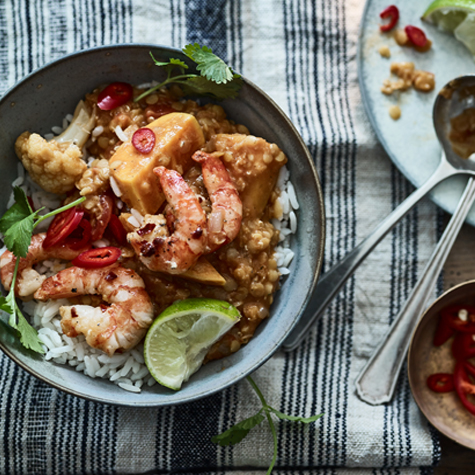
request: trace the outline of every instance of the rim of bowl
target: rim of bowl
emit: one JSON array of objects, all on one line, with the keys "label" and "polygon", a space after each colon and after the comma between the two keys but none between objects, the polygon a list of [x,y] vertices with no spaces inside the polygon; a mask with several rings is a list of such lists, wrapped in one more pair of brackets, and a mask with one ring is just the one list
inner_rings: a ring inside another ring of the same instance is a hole
[{"label": "rim of bowl", "polygon": [[[61,384],[50,380],[43,375],[37,373],[0,342],[0,349],[13,361],[30,374],[54,388],[89,401],[113,405],[129,407],[160,407],[191,402],[214,394],[221,391],[243,379],[248,375],[255,371],[273,356],[288,335],[301,317],[313,293],[321,271],[323,260],[326,230],[323,193],[317,170],[309,151],[298,130],[276,102],[260,88],[248,79],[242,76],[243,82],[265,99],[281,117],[296,138],[304,152],[305,158],[312,172],[312,176],[317,194],[317,201],[316,206],[320,223],[320,230],[318,254],[311,284],[306,297],[287,332],[278,340],[266,355],[249,365],[246,370],[233,379],[224,380],[211,389],[181,399],[168,402],[164,400],[153,404],[136,402],[113,401],[81,393],[71,388],[66,387]],[[24,77],[7,90],[0,99],[0,104],[4,103],[22,84],[27,82],[36,76],[61,63],[76,57],[88,55],[92,53],[104,52],[129,48],[144,49],[160,49],[175,54],[184,55],[180,49],[159,44],[141,43],[121,43],[94,47],[65,55],[47,63]]]}]

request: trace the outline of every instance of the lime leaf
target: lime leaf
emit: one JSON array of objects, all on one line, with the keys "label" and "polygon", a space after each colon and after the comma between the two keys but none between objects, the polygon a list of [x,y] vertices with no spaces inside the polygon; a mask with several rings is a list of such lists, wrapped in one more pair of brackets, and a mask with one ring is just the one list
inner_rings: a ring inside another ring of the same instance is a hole
[{"label": "lime leaf", "polygon": [[204,299],[188,299],[175,302],[157,317],[148,331],[145,339],[144,352],[145,362],[151,374],[157,382],[171,389],[179,390],[184,382],[188,380],[190,376],[200,368],[209,348],[240,320],[240,312],[230,304],[224,301]]},{"label": "lime leaf", "polygon": [[255,415],[238,423],[227,430],[221,434],[212,437],[211,441],[218,444],[222,447],[236,444],[242,441],[248,434],[250,430],[262,422],[265,418],[260,412]]},{"label": "lime leaf", "polygon": [[201,72],[202,76],[218,84],[225,84],[228,82],[233,80],[233,72],[229,66],[220,58],[212,53],[212,49],[206,46],[202,47],[197,43],[187,45],[183,48],[183,52],[191,59],[197,63],[197,70]]},{"label": "lime leaf", "polygon": [[294,421],[305,423],[310,423],[315,421],[319,419],[323,414],[321,414],[305,418],[306,417],[293,416],[287,415],[278,411],[275,409],[269,406],[268,409],[274,413],[277,417],[283,420]]}]

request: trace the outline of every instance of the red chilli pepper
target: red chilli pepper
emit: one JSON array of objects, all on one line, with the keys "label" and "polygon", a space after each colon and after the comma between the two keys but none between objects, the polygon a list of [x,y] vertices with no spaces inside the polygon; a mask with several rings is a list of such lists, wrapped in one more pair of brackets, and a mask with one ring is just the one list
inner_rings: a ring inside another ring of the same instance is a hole
[{"label": "red chilli pepper", "polygon": [[437,373],[429,376],[427,380],[427,384],[430,389],[435,392],[442,393],[453,391],[454,389],[453,375],[449,373]]},{"label": "red chilli pepper", "polygon": [[112,214],[109,223],[108,227],[116,240],[119,244],[123,246],[127,244],[127,234],[120,220],[116,215]]},{"label": "red chilli pepper", "polygon": [[104,90],[100,92],[98,96],[98,100],[97,104],[100,109],[106,111],[114,109],[126,103],[132,98],[133,94],[133,89],[131,85],[127,83],[121,82],[115,82],[108,85]]},{"label": "red chilli pepper", "polygon": [[[453,330],[468,333],[475,333],[475,322],[469,320],[475,317],[475,308],[467,305],[454,305],[441,311],[442,318],[446,320],[448,324]],[[466,320],[459,319],[459,312],[462,310],[466,310],[471,318]]]},{"label": "red chilli pepper", "polygon": [[471,376],[475,378],[475,366],[470,363],[471,362],[465,361],[464,364],[466,370]]},{"label": "red chilli pepper", "polygon": [[109,247],[98,248],[89,250],[82,253],[73,260],[72,263],[75,266],[85,268],[98,268],[105,267],[114,263],[118,260],[121,255],[121,250],[116,247],[109,246]]},{"label": "red chilli pepper", "polygon": [[455,367],[453,379],[454,381],[455,389],[461,401],[464,406],[471,414],[475,415],[475,404],[470,401],[467,396],[467,388],[474,386],[470,383],[465,367],[464,362],[458,361]]},{"label": "red chilli pepper", "polygon": [[427,42],[427,38],[425,34],[420,28],[410,25],[409,25],[405,27],[405,31],[409,39],[415,46],[419,47],[423,47],[425,46]]},{"label": "red chilli pepper", "polygon": [[446,313],[441,312],[439,317],[439,321],[434,337],[433,342],[434,346],[440,346],[446,342],[455,333],[454,329],[450,326],[448,321],[448,317]]},{"label": "red chilli pepper", "polygon": [[147,154],[151,152],[155,144],[156,138],[154,133],[151,129],[147,128],[142,128],[137,130],[134,134],[132,138],[132,144],[140,153]]},{"label": "red chilli pepper", "polygon": [[53,247],[63,241],[77,228],[83,217],[84,211],[76,207],[73,207],[55,216],[48,229],[46,237],[42,244],[43,248]]},{"label": "red chilli pepper", "polygon": [[74,232],[69,236],[65,242],[66,246],[73,250],[79,250],[87,246],[91,241],[91,224],[87,219],[83,218]]},{"label": "red chilli pepper", "polygon": [[452,353],[454,357],[457,361],[462,361],[470,358],[475,357],[475,342],[472,334],[459,332],[455,337],[452,344]]},{"label": "red chilli pepper", "polygon": [[393,29],[397,23],[399,19],[399,12],[398,8],[394,5],[390,5],[379,14],[382,19],[389,19],[389,23],[380,26],[380,30],[383,32],[387,32]]}]

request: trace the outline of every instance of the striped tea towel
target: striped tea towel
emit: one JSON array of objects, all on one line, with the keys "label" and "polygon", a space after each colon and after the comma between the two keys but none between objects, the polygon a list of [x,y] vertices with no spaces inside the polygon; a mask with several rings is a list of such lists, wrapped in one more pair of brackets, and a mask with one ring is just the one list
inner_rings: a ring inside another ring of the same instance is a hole
[{"label": "striped tea towel", "polygon": [[[180,47],[189,42],[205,44],[275,99],[298,127],[316,163],[324,190],[327,216],[327,235],[324,270],[336,262],[412,191],[376,141],[363,110],[356,77],[357,30],[363,6],[359,0],[0,0],[0,93],[34,69],[65,54],[96,45],[129,42],[147,42]],[[404,373],[401,377],[393,403],[372,408],[355,397],[353,382],[417,279],[436,241],[438,213],[430,202],[421,204],[374,252],[346,286],[300,348],[290,354],[278,353],[253,376],[271,405],[286,413],[304,416],[324,412],[320,422],[307,425],[277,421],[278,455],[275,473],[344,474],[427,474],[440,457],[438,438],[414,404]],[[2,355],[0,370],[0,469],[3,474],[32,474],[245,473],[265,473],[272,455],[272,436],[265,423],[258,427],[238,446],[222,448],[210,443],[210,437],[258,411],[260,404],[246,381],[195,403],[161,409],[131,409],[96,404],[61,393],[36,380]]]}]

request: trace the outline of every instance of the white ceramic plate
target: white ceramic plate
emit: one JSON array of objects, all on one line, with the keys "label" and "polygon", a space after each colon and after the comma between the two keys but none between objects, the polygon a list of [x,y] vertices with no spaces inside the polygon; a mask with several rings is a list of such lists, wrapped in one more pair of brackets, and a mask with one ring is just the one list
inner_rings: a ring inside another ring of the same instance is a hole
[{"label": "white ceramic plate", "polygon": [[[421,27],[434,44],[428,53],[420,53],[411,48],[399,47],[390,35],[380,33],[379,26],[382,21],[378,14],[391,3],[387,0],[367,0],[360,27],[358,58],[358,73],[363,102],[373,127],[381,143],[396,166],[416,187],[421,186],[435,170],[440,160],[441,149],[436,137],[432,121],[432,109],[437,92],[449,81],[458,76],[475,73],[475,63],[469,51],[449,34],[441,32],[435,27],[421,21],[420,18],[432,0],[401,0],[397,2],[400,13],[398,27],[402,28],[409,24]],[[390,77],[390,64],[394,61],[413,61],[416,68],[433,72],[436,79],[436,89],[430,93],[422,93],[412,89],[398,95],[386,96],[380,91],[383,80]],[[468,179],[460,175],[445,181],[436,187],[430,197],[447,212],[453,213]],[[403,114],[397,122],[390,118],[388,110],[394,104],[399,105]],[[387,45],[391,52],[391,59],[382,58],[378,51],[381,45]],[[470,224],[475,225],[475,207],[467,218]]]}]

